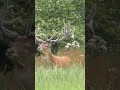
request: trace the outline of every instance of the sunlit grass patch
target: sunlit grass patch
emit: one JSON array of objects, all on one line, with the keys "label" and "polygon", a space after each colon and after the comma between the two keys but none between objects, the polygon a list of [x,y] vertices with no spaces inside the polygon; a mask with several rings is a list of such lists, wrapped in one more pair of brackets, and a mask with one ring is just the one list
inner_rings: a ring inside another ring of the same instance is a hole
[{"label": "sunlit grass patch", "polygon": [[85,90],[85,75],[84,68],[80,66],[76,65],[72,65],[72,66],[66,69],[59,68],[53,67],[47,67],[45,68],[36,66],[35,75],[35,89],[38,90]]}]

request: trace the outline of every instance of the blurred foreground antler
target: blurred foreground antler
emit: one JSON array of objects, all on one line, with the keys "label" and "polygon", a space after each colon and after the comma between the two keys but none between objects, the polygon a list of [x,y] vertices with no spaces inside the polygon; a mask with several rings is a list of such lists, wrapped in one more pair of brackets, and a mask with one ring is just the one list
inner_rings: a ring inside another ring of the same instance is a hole
[{"label": "blurred foreground antler", "polygon": [[[0,18],[0,32],[1,34],[4,38],[9,40],[8,44],[15,43],[16,43],[17,39],[27,37],[27,38],[30,37],[31,34],[34,34],[34,32],[31,32],[31,30],[32,24],[28,24],[26,30],[26,35],[24,36],[21,35],[17,32],[9,30],[5,25],[11,25],[16,22],[22,20],[18,17],[13,19],[9,21],[6,21],[5,19],[7,14],[9,10],[10,9],[14,6],[10,5],[8,5],[8,0],[5,0],[5,2],[3,8],[1,9]],[[8,45],[9,47],[7,51],[6,52],[6,57],[8,57],[8,61],[9,60],[15,65],[18,67],[20,67],[20,68],[24,66],[20,61],[11,59],[12,58],[8,56],[9,52],[11,52],[11,48],[10,45]],[[11,42],[11,39],[13,41],[14,39],[15,42]]]},{"label": "blurred foreground antler", "polygon": [[96,4],[94,4],[91,9],[89,14],[87,15],[85,21],[86,19],[86,50],[88,51],[85,51],[89,54],[87,55],[94,56],[96,54],[105,53],[107,50],[107,46],[106,48],[107,43],[106,42],[103,38],[96,35],[95,34],[93,26],[93,19],[95,15],[96,9]]},{"label": "blurred foreground antler", "polygon": [[5,0],[5,2],[0,14],[0,30],[4,36],[8,38],[13,39],[20,36],[21,35],[16,32],[11,31],[7,28],[5,27],[6,23],[8,25],[10,25],[16,22],[22,20],[18,17],[13,19],[9,21],[6,21],[5,18],[10,8],[11,10],[11,8],[15,6],[9,5],[8,4],[8,0]]}]

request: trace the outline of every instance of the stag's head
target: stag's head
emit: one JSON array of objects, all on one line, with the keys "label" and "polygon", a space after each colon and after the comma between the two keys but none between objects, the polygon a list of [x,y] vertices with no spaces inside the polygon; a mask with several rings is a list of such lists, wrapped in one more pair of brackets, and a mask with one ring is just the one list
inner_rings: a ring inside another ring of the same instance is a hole
[{"label": "stag's head", "polygon": [[[14,76],[19,82],[16,82],[18,83],[20,82],[22,84],[22,88],[23,87],[27,90],[27,89],[29,90],[33,90],[34,88],[34,65],[35,65],[34,61],[35,63],[34,58],[34,40],[26,38],[27,37],[20,37],[22,38],[18,38],[13,42],[11,42],[10,47],[6,52],[6,55],[13,64],[14,64],[15,68],[15,72],[14,73],[16,74],[13,74],[13,78]],[[13,82],[14,84],[14,81]]]},{"label": "stag's head", "polygon": [[[27,65],[30,64],[30,62],[32,62],[33,63],[34,61],[30,61],[30,60],[34,60],[33,56],[34,57],[34,38],[28,37],[27,36],[21,36],[19,35],[16,38],[15,40],[10,42],[9,46],[10,48],[6,51],[6,56],[13,62],[16,64],[20,66],[21,65],[21,66],[24,66],[24,64],[27,64]],[[30,59],[29,62],[26,60]],[[17,33],[17,32],[16,32]],[[29,57],[28,56],[29,56]]]},{"label": "stag's head", "polygon": [[47,42],[43,42],[40,44],[39,45],[37,49],[38,51],[44,53],[42,54],[47,54],[47,52],[51,51],[50,47],[51,49],[51,44]]},{"label": "stag's head", "polygon": [[60,44],[61,42],[65,40],[70,38],[74,40],[74,34],[73,30],[72,30],[66,25],[65,24],[60,34],[58,35],[54,35],[48,38],[44,37],[39,37],[41,36],[36,33],[36,38],[35,36],[36,43],[38,46],[37,50],[40,51],[42,51],[44,54],[47,50],[51,50],[49,49],[53,47],[52,46],[56,43]]}]

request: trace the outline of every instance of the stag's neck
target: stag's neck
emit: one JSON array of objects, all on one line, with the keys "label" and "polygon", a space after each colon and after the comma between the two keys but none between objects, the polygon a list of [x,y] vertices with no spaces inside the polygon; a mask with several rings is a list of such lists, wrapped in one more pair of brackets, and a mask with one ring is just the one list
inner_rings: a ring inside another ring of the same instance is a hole
[{"label": "stag's neck", "polygon": [[53,56],[54,56],[51,51],[52,50],[48,50],[46,53],[46,55],[49,61],[50,60],[51,62],[55,62],[53,60]]}]

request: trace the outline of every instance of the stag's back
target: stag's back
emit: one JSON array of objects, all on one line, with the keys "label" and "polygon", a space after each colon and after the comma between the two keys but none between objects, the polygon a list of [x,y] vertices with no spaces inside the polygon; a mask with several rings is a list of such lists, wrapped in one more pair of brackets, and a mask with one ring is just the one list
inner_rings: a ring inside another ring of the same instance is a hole
[{"label": "stag's back", "polygon": [[65,67],[69,66],[72,60],[72,59],[66,56],[57,56],[53,55],[52,59],[53,63],[59,67]]}]

